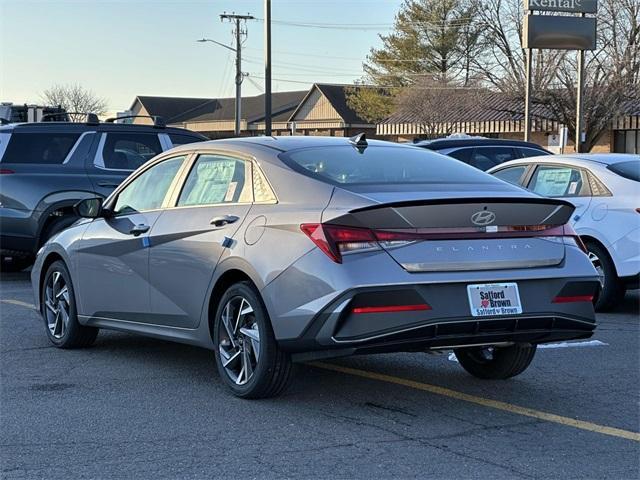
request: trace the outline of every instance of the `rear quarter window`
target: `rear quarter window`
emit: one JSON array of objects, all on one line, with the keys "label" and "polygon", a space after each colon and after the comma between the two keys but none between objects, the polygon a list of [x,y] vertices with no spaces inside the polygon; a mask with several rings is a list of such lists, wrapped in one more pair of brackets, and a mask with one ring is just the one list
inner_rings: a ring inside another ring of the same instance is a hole
[{"label": "rear quarter window", "polygon": [[79,133],[58,133],[54,132],[48,133],[27,133],[13,132],[7,145],[2,160],[3,163],[28,164],[62,164],[77,141],[80,135]]}]

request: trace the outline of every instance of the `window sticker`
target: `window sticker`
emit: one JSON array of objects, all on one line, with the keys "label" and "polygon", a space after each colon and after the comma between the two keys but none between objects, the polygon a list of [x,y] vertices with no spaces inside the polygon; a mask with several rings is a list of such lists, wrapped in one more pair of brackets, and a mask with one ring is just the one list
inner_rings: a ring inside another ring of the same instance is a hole
[{"label": "window sticker", "polygon": [[571,169],[567,168],[560,168],[556,169],[545,169],[538,172],[534,191],[539,194],[550,197],[557,196],[563,196],[567,190],[571,176]]},{"label": "window sticker", "polygon": [[226,194],[224,198],[224,202],[230,202],[233,200],[234,196],[237,186],[237,182],[230,182],[228,186]]},{"label": "window sticker", "polygon": [[579,183],[574,181],[570,183],[569,188],[567,194],[571,195],[575,195],[577,191],[578,184]]}]

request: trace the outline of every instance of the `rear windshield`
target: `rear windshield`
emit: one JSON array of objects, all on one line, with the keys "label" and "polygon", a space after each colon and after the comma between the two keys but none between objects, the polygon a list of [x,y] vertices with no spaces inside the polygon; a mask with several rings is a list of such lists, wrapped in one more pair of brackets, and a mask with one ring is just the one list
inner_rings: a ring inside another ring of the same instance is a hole
[{"label": "rear windshield", "polygon": [[341,185],[428,183],[488,183],[492,181],[491,177],[459,161],[422,148],[393,146],[370,146],[361,153],[351,145],[337,146],[317,147],[294,150],[280,155],[281,160],[294,169],[304,174],[332,184]]},{"label": "rear windshield", "polygon": [[13,132],[1,162],[6,163],[58,164],[62,164],[78,139],[80,135],[79,133],[21,133]]},{"label": "rear windshield", "polygon": [[609,165],[607,168],[617,174],[625,178],[636,181],[636,182],[640,182],[640,160],[630,160],[632,161],[627,161]]}]

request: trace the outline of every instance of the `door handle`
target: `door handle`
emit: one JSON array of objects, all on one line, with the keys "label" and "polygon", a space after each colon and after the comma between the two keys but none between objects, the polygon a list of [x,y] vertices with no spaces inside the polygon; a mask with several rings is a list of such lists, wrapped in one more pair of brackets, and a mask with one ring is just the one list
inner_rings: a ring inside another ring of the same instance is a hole
[{"label": "door handle", "polygon": [[134,236],[138,236],[143,233],[145,233],[150,230],[150,226],[143,224],[139,224],[131,228],[130,233],[134,235]]},{"label": "door handle", "polygon": [[224,216],[213,217],[215,218],[211,219],[210,224],[215,226],[218,227],[222,227],[235,222],[239,220],[239,217],[232,215],[222,215]]},{"label": "door handle", "polygon": [[118,183],[110,182],[98,182],[98,186],[104,187],[115,188],[119,185]]}]

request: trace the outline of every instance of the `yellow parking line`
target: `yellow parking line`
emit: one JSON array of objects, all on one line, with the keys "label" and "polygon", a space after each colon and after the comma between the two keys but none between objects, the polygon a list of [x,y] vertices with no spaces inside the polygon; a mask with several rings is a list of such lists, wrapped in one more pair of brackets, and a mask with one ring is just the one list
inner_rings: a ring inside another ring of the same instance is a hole
[{"label": "yellow parking line", "polygon": [[35,309],[35,305],[25,302],[17,300],[11,299],[2,299],[0,302],[20,306],[34,310]]},{"label": "yellow parking line", "polygon": [[357,369],[321,362],[314,362],[309,365],[324,369],[384,382],[400,385],[459,400],[524,416],[531,417],[550,422],[598,433],[640,442],[640,433],[601,425],[545,412],[473,395],[442,387],[374,372]]}]

